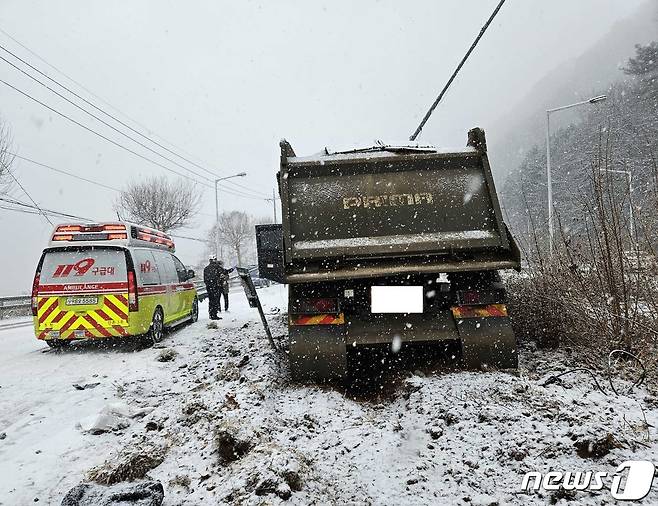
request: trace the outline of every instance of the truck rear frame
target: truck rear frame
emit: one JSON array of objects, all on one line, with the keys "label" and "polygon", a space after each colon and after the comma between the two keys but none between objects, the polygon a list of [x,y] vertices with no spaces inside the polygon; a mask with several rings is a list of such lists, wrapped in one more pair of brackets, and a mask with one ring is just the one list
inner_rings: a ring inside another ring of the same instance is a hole
[{"label": "truck rear frame", "polygon": [[[298,157],[286,141],[281,142],[281,169],[278,176],[282,207],[282,225],[267,225],[256,227],[260,276],[289,284],[289,333],[291,374],[296,381],[316,381],[347,377],[347,348],[390,344],[397,340],[405,344],[459,341],[464,366],[478,368],[487,365],[510,369],[517,367],[516,344],[505,305],[505,293],[497,270],[520,267],[520,252],[504,223],[486,153],[486,143],[483,130],[471,129],[466,150],[433,150],[429,148],[395,148]],[[423,306],[421,313],[372,313],[372,286],[422,286]]]}]

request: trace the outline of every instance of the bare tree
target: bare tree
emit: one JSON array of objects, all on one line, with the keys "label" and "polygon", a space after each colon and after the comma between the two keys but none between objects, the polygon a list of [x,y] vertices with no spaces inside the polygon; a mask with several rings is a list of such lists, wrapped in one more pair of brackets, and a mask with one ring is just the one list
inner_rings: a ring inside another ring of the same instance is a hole
[{"label": "bare tree", "polygon": [[238,265],[242,265],[245,251],[249,249],[255,238],[254,218],[245,212],[237,211],[225,212],[221,214],[217,226],[211,231],[210,238],[213,242],[218,236],[219,242],[229,247],[236,257]]},{"label": "bare tree", "polygon": [[12,187],[13,178],[9,172],[15,158],[12,152],[12,148],[13,144],[11,132],[7,124],[0,119],[0,195],[7,195]]},{"label": "bare tree", "polygon": [[201,192],[197,185],[189,181],[182,180],[172,181],[163,176],[148,178],[140,182],[130,182],[114,203],[114,207],[120,217],[136,223],[152,227],[165,232],[181,228],[187,224],[198,212],[201,201]]}]

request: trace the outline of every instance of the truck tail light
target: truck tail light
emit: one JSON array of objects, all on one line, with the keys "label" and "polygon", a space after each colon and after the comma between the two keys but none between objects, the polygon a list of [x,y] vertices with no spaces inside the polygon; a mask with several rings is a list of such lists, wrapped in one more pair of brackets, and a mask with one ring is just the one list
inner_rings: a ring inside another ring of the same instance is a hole
[{"label": "truck tail light", "polygon": [[450,307],[454,317],[458,319],[482,318],[497,317],[507,317],[508,315],[506,304],[490,304],[486,305],[461,305]]},{"label": "truck tail light", "polygon": [[296,314],[336,314],[340,313],[338,299],[332,298],[314,298],[312,299],[301,299],[294,302],[290,312]]},{"label": "truck tail light", "polygon": [[466,291],[462,292],[461,301],[464,305],[475,304],[479,304],[481,298],[479,292],[471,290],[472,291]]},{"label": "truck tail light", "polygon": [[40,281],[40,272],[36,272],[33,282],[31,296],[31,306],[32,316],[38,316],[38,289]]},{"label": "truck tail light", "polygon": [[505,290],[501,288],[491,288],[493,289],[469,290],[461,290],[457,292],[457,303],[463,305],[480,305],[499,304],[505,302]]},{"label": "truck tail light", "polygon": [[129,312],[137,312],[139,308],[137,286],[135,272],[131,270],[132,271],[128,271],[128,298]]}]

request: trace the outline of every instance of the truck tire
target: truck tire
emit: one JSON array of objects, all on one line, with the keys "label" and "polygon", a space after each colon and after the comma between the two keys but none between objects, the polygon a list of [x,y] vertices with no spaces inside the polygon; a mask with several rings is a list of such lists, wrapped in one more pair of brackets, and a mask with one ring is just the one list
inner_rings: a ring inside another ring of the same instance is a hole
[{"label": "truck tire", "polygon": [[[481,318],[466,318],[459,321],[457,326],[461,345],[463,367],[470,369],[480,369],[491,367],[502,369],[514,369],[518,367],[518,354],[516,338],[512,328],[511,321],[508,316],[490,316]],[[492,289],[501,290],[503,294],[500,302],[504,302],[504,286],[497,271],[478,272],[458,274],[451,276],[452,290],[488,290]]]},{"label": "truck tire", "polygon": [[347,357],[345,340],[339,325],[317,325],[313,326],[289,326],[289,354],[291,377],[295,382],[321,382],[339,380],[345,380],[347,376]]},{"label": "truck tire", "polygon": [[461,347],[463,367],[469,369],[480,369],[491,367],[502,369],[516,369],[518,365],[518,355],[516,339],[508,317],[489,317],[487,318],[475,318],[464,320],[458,325]]}]

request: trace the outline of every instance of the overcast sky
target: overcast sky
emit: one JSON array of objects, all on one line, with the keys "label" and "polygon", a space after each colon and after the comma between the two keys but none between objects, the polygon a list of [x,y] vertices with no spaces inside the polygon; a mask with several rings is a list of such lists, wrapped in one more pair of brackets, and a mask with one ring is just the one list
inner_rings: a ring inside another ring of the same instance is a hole
[{"label": "overcast sky", "polygon": [[[246,171],[249,176],[237,181],[256,193],[271,194],[278,165],[278,140],[286,137],[299,154],[311,154],[325,147],[367,143],[374,139],[407,139],[499,0],[358,1],[321,1],[113,0],[1,0],[0,28],[100,97],[167,140],[221,176]],[[643,0],[508,0],[419,139],[442,146],[463,146],[468,128],[478,125],[495,132],[497,121],[549,70],[579,54],[605,34],[616,21],[633,13]],[[21,155],[120,188],[130,179],[167,172],[117,148],[0,84],[0,115],[12,128],[16,148]],[[18,160],[14,168],[21,182],[40,206],[101,220],[112,219],[115,193]],[[52,228],[40,217],[0,210],[2,280],[0,294],[10,294],[29,291],[35,264]],[[131,144],[0,61],[0,78],[126,145]],[[259,215],[272,215],[272,205],[265,200],[220,193],[222,210],[240,209]],[[88,98],[86,94],[1,32],[0,44]],[[214,193],[205,191],[203,213],[192,228],[179,232],[203,238],[214,217]],[[177,246],[182,261],[194,264],[203,252],[202,244],[179,240]],[[27,201],[20,189],[13,196]],[[158,159],[134,145],[130,147]]]}]

